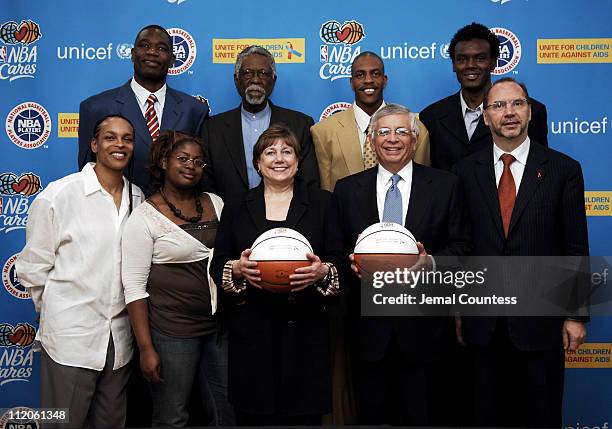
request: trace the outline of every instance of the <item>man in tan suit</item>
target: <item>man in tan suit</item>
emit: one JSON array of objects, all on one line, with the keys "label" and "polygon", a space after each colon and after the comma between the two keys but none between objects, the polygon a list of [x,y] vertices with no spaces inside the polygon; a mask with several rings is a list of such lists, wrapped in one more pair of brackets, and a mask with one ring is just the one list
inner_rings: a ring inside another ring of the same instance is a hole
[{"label": "man in tan suit", "polygon": [[[384,64],[381,58],[373,52],[367,51],[358,55],[353,61],[350,83],[355,95],[355,101],[349,109],[335,114],[314,125],[311,130],[319,167],[321,186],[324,190],[332,191],[337,181],[342,178],[362,171],[376,165],[376,157],[366,136],[368,124],[371,116],[386,104],[383,99],[383,92],[387,82],[387,77],[384,72]],[[421,164],[429,165],[429,136],[427,130],[422,123],[418,122],[420,129],[417,150],[414,161]]]}]

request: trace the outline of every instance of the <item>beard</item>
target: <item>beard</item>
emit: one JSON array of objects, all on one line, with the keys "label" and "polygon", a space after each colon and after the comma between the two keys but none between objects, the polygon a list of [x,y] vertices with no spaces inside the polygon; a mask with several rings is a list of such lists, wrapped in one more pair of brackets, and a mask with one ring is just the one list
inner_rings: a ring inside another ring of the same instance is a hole
[{"label": "beard", "polygon": [[[265,100],[267,95],[264,87],[262,86],[253,84],[247,87],[245,91],[245,98],[248,103],[252,105],[258,105],[262,104]],[[249,91],[257,91],[260,93],[257,95],[252,95]]]}]

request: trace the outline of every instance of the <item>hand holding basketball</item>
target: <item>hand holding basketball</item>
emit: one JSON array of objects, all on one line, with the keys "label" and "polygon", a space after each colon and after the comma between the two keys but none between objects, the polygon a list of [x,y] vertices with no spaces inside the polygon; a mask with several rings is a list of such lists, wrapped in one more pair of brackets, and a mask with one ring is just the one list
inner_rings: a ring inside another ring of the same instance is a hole
[{"label": "hand holding basketball", "polygon": [[257,268],[257,262],[249,259],[252,251],[251,249],[245,249],[241,254],[239,261],[235,261],[232,267],[234,277],[239,278],[244,278],[252,285],[258,288],[262,287],[258,284],[261,280],[260,276],[260,272]]},{"label": "hand holding basketball", "polygon": [[362,279],[361,273],[355,259],[354,253],[352,253],[349,255],[349,259],[351,262],[351,268],[358,278]]},{"label": "hand holding basketball", "polygon": [[417,242],[416,244],[419,252],[418,257],[414,265],[409,268],[412,271],[417,271],[421,270],[428,271],[433,268],[432,264],[432,260],[425,249],[424,245],[420,242]]},{"label": "hand holding basketball", "polygon": [[305,255],[311,263],[311,265],[306,267],[302,267],[295,269],[294,274],[289,276],[291,286],[293,287],[292,292],[300,291],[322,279],[327,275],[329,269],[326,265],[322,264],[320,258],[314,254],[309,252]]}]

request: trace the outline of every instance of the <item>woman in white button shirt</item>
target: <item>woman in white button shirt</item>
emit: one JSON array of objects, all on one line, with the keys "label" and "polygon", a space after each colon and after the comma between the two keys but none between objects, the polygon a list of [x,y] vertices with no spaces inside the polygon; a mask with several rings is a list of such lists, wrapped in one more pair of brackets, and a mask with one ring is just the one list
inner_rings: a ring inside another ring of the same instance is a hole
[{"label": "woman in white button shirt", "polygon": [[112,115],[101,119],[96,125],[90,147],[97,161],[85,165],[82,171],[50,183],[36,199],[30,208],[26,244],[17,261],[17,271],[21,284],[28,288],[40,317],[40,325],[36,338],[42,347],[41,368],[41,408],[69,408],[69,423],[63,427],[121,427],[125,425],[126,407],[126,389],[129,373],[129,362],[132,356],[132,339],[120,276],[121,254],[120,244],[122,228],[129,214],[143,199],[142,191],[123,177],[123,172],[132,162],[134,133],[132,124],[123,116]]},{"label": "woman in white button shirt", "polygon": [[234,425],[233,413],[227,399],[226,387],[227,383],[225,350],[217,342],[217,324],[215,316],[217,304],[216,287],[208,275],[208,268],[223,202],[214,194],[202,193],[204,160],[201,142],[190,135],[172,131],[162,132],[151,150],[151,176],[154,193],[137,209],[127,222],[122,241],[123,257],[122,275],[127,305],[140,352],[140,364],[144,377],[148,379],[153,401],[152,426],[185,426],[189,416],[187,408],[192,387],[198,381],[209,425]]}]

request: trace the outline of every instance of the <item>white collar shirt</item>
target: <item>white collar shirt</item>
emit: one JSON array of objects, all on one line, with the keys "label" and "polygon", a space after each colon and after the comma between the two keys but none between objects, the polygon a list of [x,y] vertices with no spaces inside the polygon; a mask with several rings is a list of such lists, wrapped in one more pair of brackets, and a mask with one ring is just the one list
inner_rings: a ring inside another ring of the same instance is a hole
[{"label": "white collar shirt", "polygon": [[[18,257],[16,267],[21,284],[30,290],[37,312],[41,315],[36,339],[54,361],[60,364],[100,371],[104,368],[110,336],[112,335],[115,351],[114,370],[129,363],[132,356],[132,337],[121,280],[121,239],[122,229],[128,217],[129,203],[128,187],[125,179],[120,207],[118,211],[112,196],[101,185],[94,170],[94,163],[89,163],[79,172],[50,183],[33,202],[29,212],[26,234],[26,245]],[[139,188],[133,185],[133,206],[140,204],[144,198]]]},{"label": "white collar shirt", "polygon": [[167,89],[167,85],[165,84],[157,91],[152,93],[142,86],[133,78],[130,85],[136,97],[139,106],[144,118],[146,115],[147,107],[147,100],[150,94],[154,94],[158,100],[154,105],[155,110],[158,120],[161,129],[163,110],[165,105],[165,101]]},{"label": "white collar shirt", "polygon": [[[353,109],[357,127],[361,150],[363,155],[364,146],[366,139],[366,132],[368,128],[371,116],[369,115],[354,102],[353,105]],[[384,107],[387,104],[383,101],[381,105],[377,111]]]},{"label": "white collar shirt", "polygon": [[[408,210],[410,194],[411,190],[413,173],[413,162],[411,161],[397,173],[402,178],[397,185],[402,197],[402,219],[404,219],[404,225]],[[377,204],[379,220],[383,220],[384,205],[387,191],[392,184],[391,178],[394,175],[379,164],[378,168],[376,184]]]},{"label": "white collar shirt", "polygon": [[460,97],[461,109],[464,122],[468,136],[470,140],[476,128],[482,114],[483,110],[483,103],[474,109],[470,108],[465,101],[461,91]]},{"label": "white collar shirt", "polygon": [[[518,192],[526,164],[530,146],[530,140],[528,136],[523,143],[522,143],[510,153],[516,160],[510,164],[510,168],[515,184],[516,192]],[[501,157],[505,152],[495,144],[493,146],[493,159],[496,182],[496,186],[498,186],[503,170],[503,164]]]}]

